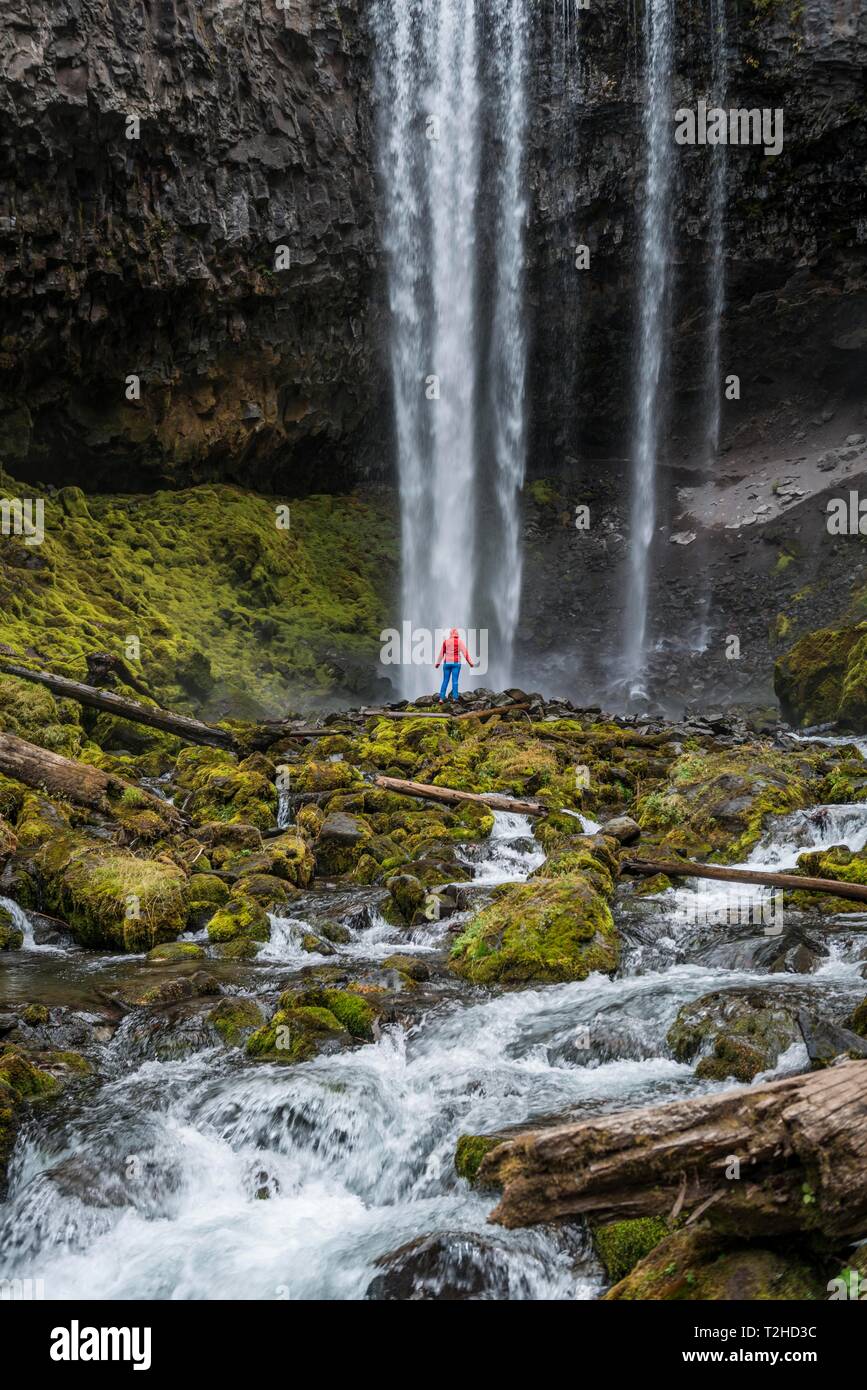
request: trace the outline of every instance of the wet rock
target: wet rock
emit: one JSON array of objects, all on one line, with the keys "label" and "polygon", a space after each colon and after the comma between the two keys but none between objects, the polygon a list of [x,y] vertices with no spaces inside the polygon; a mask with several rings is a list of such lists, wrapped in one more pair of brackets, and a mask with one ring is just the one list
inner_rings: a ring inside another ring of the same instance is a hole
[{"label": "wet rock", "polygon": [[194,1000],[185,1000],[180,1003],[153,1010],[137,1010],[126,1018],[115,1036],[113,1046],[123,1058],[125,1065],[146,1060],[177,1061],[214,1046],[214,1033],[201,1006]]},{"label": "wet rock", "polygon": [[236,996],[222,999],[207,1015],[207,1020],[216,1030],[223,1042],[230,1046],[242,1046],[253,1032],[262,1025],[263,1019],[262,1011],[254,1001],[248,998]]},{"label": "wet rock", "polygon": [[770,973],[813,974],[829,955],[829,951],[822,941],[798,927],[788,927],[780,937],[754,936],[717,942],[698,952],[693,957],[696,961],[733,970],[766,970]]},{"label": "wet rock", "polygon": [[18,950],[22,947],[24,939],[24,932],[16,923],[10,911],[0,904],[0,952]]},{"label": "wet rock", "polygon": [[798,1012],[798,1023],[813,1069],[829,1066],[838,1056],[846,1056],[854,1058],[867,1058],[867,1040],[845,1027],[823,1019],[816,1019],[804,1010]]},{"label": "wet rock", "polygon": [[316,922],[317,931],[321,937],[333,944],[338,945],[348,944],[352,940],[350,930],[345,926],[335,921]]},{"label": "wet rock", "polygon": [[181,961],[203,959],[206,953],[202,947],[190,942],[170,942],[156,947],[148,952],[145,959],[148,963],[157,964],[175,963]]},{"label": "wet rock", "polygon": [[600,828],[600,834],[615,838],[621,845],[629,845],[635,843],[641,836],[641,828],[635,820],[628,816],[620,816],[605,822]]},{"label": "wet rock", "polygon": [[389,879],[386,885],[392,900],[400,915],[407,924],[411,923],[416,914],[423,910],[427,896],[425,888],[421,881],[413,875],[407,873],[397,875]]},{"label": "wet rock", "polygon": [[522,1276],[511,1276],[506,1252],[481,1235],[465,1232],[447,1232],[417,1238],[375,1262],[381,1271],[369,1284],[364,1298],[373,1301],[453,1301],[490,1299],[503,1300],[521,1296]]},{"label": "wet rock", "polygon": [[676,1060],[689,1063],[698,1058],[695,1075],[701,1079],[750,1081],[759,1073],[773,1068],[781,1056],[800,1035],[797,1020],[797,1003],[794,999],[784,1002],[778,992],[748,988],[733,988],[710,993],[681,1007],[667,1035],[667,1041]]},{"label": "wet rock", "polygon": [[827,1297],[826,1281],[818,1270],[791,1253],[732,1242],[728,1245],[701,1228],[676,1232],[660,1242],[634,1268],[627,1276],[604,1295],[606,1301],[637,1300],[674,1301],[788,1301],[817,1300]]},{"label": "wet rock", "polygon": [[395,970],[415,981],[424,982],[430,980],[430,969],[423,959],[416,956],[395,954],[382,961],[382,969]]},{"label": "wet rock", "polygon": [[[449,964],[455,973],[475,983],[517,985],[538,982],[559,982],[584,979],[595,970],[609,974],[617,968],[620,954],[620,939],[606,898],[583,873],[558,877],[554,881],[506,886],[495,891],[492,902],[473,917],[453,943]],[[605,864],[599,860],[599,875],[608,873]]]}]

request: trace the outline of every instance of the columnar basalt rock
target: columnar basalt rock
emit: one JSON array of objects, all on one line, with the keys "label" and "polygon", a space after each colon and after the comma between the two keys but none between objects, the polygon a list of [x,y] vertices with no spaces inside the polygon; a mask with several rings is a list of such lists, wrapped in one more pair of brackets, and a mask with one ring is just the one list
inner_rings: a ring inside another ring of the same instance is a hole
[{"label": "columnar basalt rock", "polygon": [[[366,52],[357,0],[293,0],[291,7],[212,0],[127,5],[119,0],[1,2],[0,59],[3,68],[0,221],[4,307],[0,365],[0,442],[5,463],[23,477],[119,489],[219,477],[267,487],[291,473],[298,487],[336,485],[366,466],[356,444],[375,406],[377,316]],[[128,376],[140,377],[140,399],[128,398]]]}]

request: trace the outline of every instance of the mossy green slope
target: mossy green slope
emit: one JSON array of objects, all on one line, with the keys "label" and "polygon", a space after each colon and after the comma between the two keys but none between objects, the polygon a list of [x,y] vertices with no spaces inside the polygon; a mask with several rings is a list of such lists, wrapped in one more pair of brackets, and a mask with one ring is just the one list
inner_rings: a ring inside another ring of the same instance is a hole
[{"label": "mossy green slope", "polygon": [[[82,678],[85,654],[101,649],[120,656],[160,701],[174,708],[207,707],[215,681],[232,694],[234,713],[285,712],[287,698],[324,696],[341,684],[340,666],[375,662],[394,570],[397,534],[392,517],[355,497],[314,496],[291,502],[288,529],[277,525],[280,501],[222,485],[140,496],[89,496],[72,487],[41,497],[45,504],[45,540],[27,548],[22,537],[0,537],[0,640],[20,653],[33,652],[51,669]],[[0,496],[40,498],[39,489],[3,479]],[[130,654],[129,637],[139,639],[140,661]]]},{"label": "mossy green slope", "polygon": [[775,688],[784,717],[796,724],[806,726],[839,721],[858,732],[867,732],[867,622],[853,626],[818,630],[803,637],[775,666]]}]

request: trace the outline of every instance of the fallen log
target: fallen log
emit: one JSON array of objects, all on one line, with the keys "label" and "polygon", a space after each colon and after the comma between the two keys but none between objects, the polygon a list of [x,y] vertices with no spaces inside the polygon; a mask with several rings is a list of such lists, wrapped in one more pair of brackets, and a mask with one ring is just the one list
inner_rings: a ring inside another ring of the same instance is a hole
[{"label": "fallen log", "polygon": [[504,706],[464,710],[458,712],[430,710],[414,711],[365,708],[359,712],[364,716],[397,719],[414,719],[425,718],[455,720],[474,718],[480,718],[528,709],[528,703],[518,703]]},{"label": "fallen log", "polygon": [[375,785],[384,789],[419,798],[443,802],[447,804],[458,805],[469,802],[485,805],[492,810],[507,811],[532,816],[545,814],[545,808],[541,803],[534,801],[525,801],[494,793],[472,793],[431,785],[382,776],[375,778]]},{"label": "fallen log", "polygon": [[117,776],[42,748],[14,735],[0,732],[0,773],[57,798],[110,813],[112,800],[133,791],[137,799],[136,804],[155,811],[173,825],[184,825],[184,819],[173,805]]},{"label": "fallen log", "polygon": [[225,748],[234,751],[235,741],[230,733],[187,716],[172,713],[157,706],[146,705],[121,695],[44,671],[31,669],[3,660],[0,664],[0,672],[43,686],[59,697],[71,699],[84,706],[172,734],[187,742]]},{"label": "fallen log", "polygon": [[648,861],[628,859],[621,861],[621,871],[638,875],[650,876],[661,874],[671,877],[693,877],[713,880],[752,883],[756,885],[825,893],[838,897],[867,903],[867,885],[803,876],[797,874],[747,870],[714,865],[698,864],[691,861]]},{"label": "fallen log", "polygon": [[822,1070],[734,1091],[596,1117],[582,1123],[526,1133],[491,1150],[480,1165],[479,1182],[503,1186],[502,1198],[489,1220],[510,1228],[584,1216],[603,1223],[638,1217],[679,1215],[687,1221],[702,1215],[719,1229],[748,1237],[817,1231],[832,1239],[858,1239],[867,1231],[867,1061],[847,1061]]}]

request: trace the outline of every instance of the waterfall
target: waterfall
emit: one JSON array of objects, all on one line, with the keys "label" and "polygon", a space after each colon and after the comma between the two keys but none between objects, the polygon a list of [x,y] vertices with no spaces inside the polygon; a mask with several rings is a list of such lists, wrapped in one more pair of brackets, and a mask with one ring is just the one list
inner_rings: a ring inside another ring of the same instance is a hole
[{"label": "waterfall", "polygon": [[522,183],[526,125],[526,61],[528,17],[525,0],[507,0],[497,7],[494,30],[494,55],[500,104],[501,156],[497,162],[497,196],[496,283],[490,370],[490,400],[500,540],[491,569],[489,582],[498,640],[492,684],[506,685],[510,677],[513,645],[521,595],[522,561],[520,498],[525,468],[525,422],[524,399],[526,348],[522,308],[524,237],[527,209]]},{"label": "waterfall", "polygon": [[642,122],[646,154],[646,170],[641,235],[638,363],[636,376],[635,431],[632,458],[631,537],[624,651],[625,673],[632,693],[640,693],[644,665],[647,624],[650,552],[656,524],[656,479],[661,400],[660,379],[666,343],[674,150],[671,116],[671,92],[675,34],[673,0],[647,0],[645,19],[646,88]]},{"label": "waterfall", "polygon": [[423,0],[428,64],[433,77],[429,114],[436,118],[438,138],[430,141],[427,162],[427,187],[431,242],[432,338],[429,372],[439,379],[439,398],[431,401],[432,444],[428,476],[432,499],[432,527],[414,567],[414,603],[426,605],[427,615],[414,620],[426,627],[473,626],[476,556],[477,457],[475,435],[476,387],[476,223],[480,159],[479,90],[475,0],[442,0],[434,6]]},{"label": "waterfall", "polygon": [[[388,263],[389,306],[391,317],[391,366],[396,445],[400,472],[402,610],[414,624],[422,622],[425,599],[425,565],[430,527],[430,481],[426,474],[428,441],[424,388],[426,368],[425,314],[425,260],[427,253],[424,222],[423,190],[420,185],[423,135],[418,78],[421,61],[417,8],[399,0],[381,0],[373,10],[373,28],[377,48],[376,93],[384,115],[380,122],[379,158],[386,195],[383,222],[383,243]],[[414,668],[402,667],[405,681]],[[406,687],[409,696],[420,692]]]},{"label": "waterfall", "polygon": [[[519,604],[521,583],[519,505],[524,468],[524,383],[526,350],[522,310],[523,228],[526,216],[522,185],[525,133],[528,0],[470,0],[376,0],[373,8],[380,170],[383,188],[383,243],[387,258],[391,323],[391,363],[402,532],[401,618],[413,631],[479,627],[481,610],[494,616],[497,674],[507,679]],[[405,653],[401,672],[402,693],[410,698],[430,689],[430,667],[410,664]],[[493,559],[482,575],[478,539],[480,509],[491,500],[497,535],[486,538]],[[490,294],[481,282],[479,255],[483,236],[497,248]],[[493,206],[480,198],[483,169],[492,168]],[[488,150],[482,98],[496,116]],[[491,439],[480,448],[482,425],[490,418]],[[492,458],[492,469],[481,471],[479,454]],[[492,343],[484,370],[479,358],[487,341]],[[490,321],[482,320],[480,304],[489,305]]]},{"label": "waterfall", "polygon": [[[727,201],[728,144],[713,146],[709,214],[710,272],[710,290],[709,301],[710,323],[706,393],[708,406],[706,419],[705,446],[708,463],[718,455],[721,417],[721,327],[726,294],[725,255],[725,220]],[[719,107],[725,106],[728,86],[728,66],[727,61],[728,31],[725,0],[711,0],[712,105]]]}]

